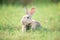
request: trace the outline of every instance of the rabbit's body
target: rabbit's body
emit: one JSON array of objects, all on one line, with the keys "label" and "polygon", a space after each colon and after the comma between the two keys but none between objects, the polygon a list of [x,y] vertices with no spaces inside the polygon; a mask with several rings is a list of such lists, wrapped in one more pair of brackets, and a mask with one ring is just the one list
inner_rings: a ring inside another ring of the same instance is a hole
[{"label": "rabbit's body", "polygon": [[35,29],[40,28],[40,23],[35,20],[32,20],[31,26],[32,30],[37,30]]},{"label": "rabbit's body", "polygon": [[27,15],[26,18],[24,16],[23,18],[21,22],[22,22],[22,32],[25,32],[31,28],[33,30],[37,30],[35,29],[40,28],[40,23],[35,20],[31,19],[27,19],[29,20],[25,19],[27,18]]},{"label": "rabbit's body", "polygon": [[31,28],[33,30],[34,30],[41,25],[40,24],[40,23],[36,21],[31,18],[34,11],[35,10],[32,11],[31,9],[32,12],[31,13],[27,13],[26,15],[22,17],[21,21],[22,25],[22,32],[25,32]]}]

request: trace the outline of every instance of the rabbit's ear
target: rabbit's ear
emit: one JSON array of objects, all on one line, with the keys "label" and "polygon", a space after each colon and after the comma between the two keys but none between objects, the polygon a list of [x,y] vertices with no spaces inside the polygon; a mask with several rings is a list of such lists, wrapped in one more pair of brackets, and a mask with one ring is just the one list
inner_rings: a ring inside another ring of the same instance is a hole
[{"label": "rabbit's ear", "polygon": [[33,15],[35,11],[35,8],[31,8],[30,13],[28,14]]},{"label": "rabbit's ear", "polygon": [[26,15],[27,13],[28,15],[28,8],[26,7],[24,7]]}]

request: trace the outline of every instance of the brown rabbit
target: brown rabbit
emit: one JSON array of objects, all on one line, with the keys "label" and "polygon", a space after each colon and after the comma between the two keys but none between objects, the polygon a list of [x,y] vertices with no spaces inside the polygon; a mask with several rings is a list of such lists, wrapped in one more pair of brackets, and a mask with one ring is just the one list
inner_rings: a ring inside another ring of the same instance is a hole
[{"label": "brown rabbit", "polygon": [[32,19],[32,16],[35,11],[35,8],[32,8],[29,13],[26,7],[25,9],[26,11],[26,15],[23,16],[21,20],[22,26],[22,32],[25,32],[31,28],[33,30],[35,30],[39,25],[40,27],[40,23]]}]

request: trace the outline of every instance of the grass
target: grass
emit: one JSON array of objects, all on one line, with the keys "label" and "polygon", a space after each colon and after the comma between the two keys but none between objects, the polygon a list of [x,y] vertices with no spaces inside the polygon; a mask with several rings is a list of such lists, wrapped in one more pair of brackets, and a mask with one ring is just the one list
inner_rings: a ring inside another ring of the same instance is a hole
[{"label": "grass", "polygon": [[[60,40],[60,11],[59,13],[60,9],[60,4],[59,6],[60,3],[56,4],[53,3],[49,4],[42,4],[32,5],[36,7],[36,11],[34,15],[31,17],[41,23],[42,27],[47,29],[49,30],[43,30],[45,29],[41,30],[37,31],[37,29],[35,32],[31,31],[31,30],[25,33],[22,33],[21,30],[21,25],[20,21],[23,15],[25,15],[25,12],[22,6],[18,6],[14,5],[15,6],[11,5],[5,6],[7,5],[0,6],[0,40]],[[28,6],[29,10],[31,7],[32,6]]]}]

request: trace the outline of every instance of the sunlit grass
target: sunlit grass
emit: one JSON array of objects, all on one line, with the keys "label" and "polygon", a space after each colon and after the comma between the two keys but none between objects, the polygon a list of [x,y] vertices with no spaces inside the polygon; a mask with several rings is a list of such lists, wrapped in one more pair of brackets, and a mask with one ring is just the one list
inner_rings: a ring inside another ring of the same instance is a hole
[{"label": "sunlit grass", "polygon": [[[13,6],[12,5],[6,6],[7,5],[0,6],[0,40],[60,40],[59,36],[60,38],[60,11],[59,13],[60,9],[60,5],[58,4],[59,5],[55,4],[41,4],[43,5],[39,4],[37,5],[33,5],[36,7],[36,11],[34,15],[31,17],[41,23],[42,27],[48,29],[46,30],[42,29],[44,30],[34,31],[36,32],[31,31],[31,30],[25,33],[22,33],[21,30],[21,25],[20,21],[23,15],[25,15],[25,12],[23,7],[21,6],[15,6],[17,5]],[[31,6],[28,6],[28,8],[31,8]]]}]

